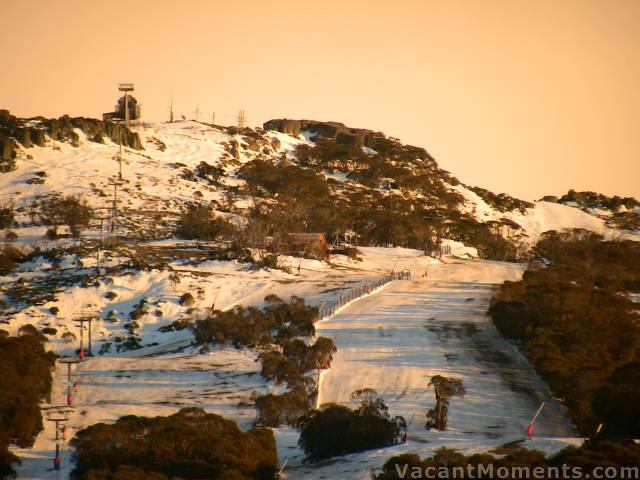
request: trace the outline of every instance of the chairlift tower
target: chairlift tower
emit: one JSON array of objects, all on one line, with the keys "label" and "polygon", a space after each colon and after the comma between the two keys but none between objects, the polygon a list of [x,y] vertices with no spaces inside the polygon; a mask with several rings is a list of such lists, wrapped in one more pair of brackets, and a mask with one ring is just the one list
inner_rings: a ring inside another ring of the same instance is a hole
[{"label": "chairlift tower", "polygon": [[64,412],[52,412],[51,416],[49,416],[45,419],[55,423],[55,445],[54,470],[60,470],[61,463],[60,450],[60,423],[64,424],[69,421],[68,413]]},{"label": "chairlift tower", "polygon": [[92,349],[92,323],[95,319],[95,315],[91,311],[84,310],[76,315],[74,322],[79,323],[80,333],[80,351],[79,358],[82,360],[84,357],[84,324],[88,322],[88,331],[87,352],[87,356],[93,356]]},{"label": "chairlift tower", "polygon": [[71,380],[72,364],[78,364],[86,362],[88,359],[84,358],[83,360],[76,356],[66,356],[58,359],[59,362],[67,365],[67,382],[69,386],[71,384]]}]

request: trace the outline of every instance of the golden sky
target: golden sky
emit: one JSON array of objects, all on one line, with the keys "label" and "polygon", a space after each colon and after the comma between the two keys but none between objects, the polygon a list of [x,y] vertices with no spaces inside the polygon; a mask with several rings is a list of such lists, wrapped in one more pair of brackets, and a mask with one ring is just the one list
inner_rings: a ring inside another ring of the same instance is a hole
[{"label": "golden sky", "polygon": [[145,120],[166,120],[171,95],[179,112],[190,118],[198,105],[204,120],[216,112],[216,123],[233,124],[238,108],[246,109],[250,126],[259,126],[267,119],[281,117],[340,121],[352,126],[374,129],[426,148],[440,164],[464,182],[528,199],[566,192],[569,188],[640,197],[640,0],[438,0],[352,1],[128,0],[0,0],[2,71],[0,78],[0,106],[19,116],[71,114],[97,117],[114,107],[117,82],[134,82]]}]

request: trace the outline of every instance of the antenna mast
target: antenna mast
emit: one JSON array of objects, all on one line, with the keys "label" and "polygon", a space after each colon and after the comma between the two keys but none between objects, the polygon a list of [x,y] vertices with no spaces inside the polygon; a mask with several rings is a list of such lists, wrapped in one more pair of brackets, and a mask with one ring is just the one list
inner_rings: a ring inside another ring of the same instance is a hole
[{"label": "antenna mast", "polygon": [[242,129],[246,127],[246,118],[247,120],[246,114],[244,109],[242,109],[237,112],[237,125],[238,129]]}]

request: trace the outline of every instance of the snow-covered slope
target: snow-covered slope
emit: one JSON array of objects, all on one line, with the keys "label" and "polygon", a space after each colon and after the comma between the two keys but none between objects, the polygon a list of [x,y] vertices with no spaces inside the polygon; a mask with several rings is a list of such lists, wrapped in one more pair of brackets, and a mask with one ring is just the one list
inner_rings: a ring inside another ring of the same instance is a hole
[{"label": "snow-covered slope", "polygon": [[[286,478],[315,479],[325,478],[368,479],[372,468],[378,469],[391,456],[403,453],[417,453],[421,458],[443,446],[470,453],[489,450],[500,445],[521,440],[525,446],[552,452],[571,443],[580,443],[560,404],[550,396],[544,385],[513,346],[502,339],[485,315],[493,286],[507,280],[519,280],[523,266],[508,263],[462,260],[448,260],[428,266],[427,277],[418,276],[409,281],[398,281],[376,294],[356,302],[333,317],[318,324],[319,334],[331,337],[339,348],[332,366],[321,378],[319,404],[331,402],[356,406],[350,394],[358,389],[372,388],[380,394],[389,408],[389,415],[403,415],[409,424],[408,443],[361,455],[350,455],[336,461],[304,466],[299,464],[300,456],[290,455],[291,469]],[[435,405],[434,390],[427,385],[434,374],[463,380],[466,392],[463,398],[451,399],[447,431],[425,429],[426,412]],[[525,441],[525,427],[543,400],[547,404],[536,423],[534,440]]]},{"label": "snow-covered slope", "polygon": [[521,230],[506,227],[502,232],[507,236],[520,236],[528,245],[534,245],[542,233],[553,230],[574,229],[583,229],[604,235],[607,239],[626,239],[639,240],[640,236],[631,232],[609,227],[603,219],[573,206],[544,201],[538,201],[524,211],[514,210],[503,212],[494,209],[484,200],[474,192],[462,185],[458,185],[452,188],[465,197],[464,209],[480,221],[487,222],[497,222],[505,218],[517,224]]},{"label": "snow-covered slope", "polygon": [[[124,149],[122,167],[123,179],[117,190],[117,203],[120,214],[119,234],[152,239],[161,236],[169,236],[177,214],[185,204],[195,202],[214,202],[220,214],[238,223],[242,223],[243,210],[253,204],[253,198],[236,191],[244,182],[235,176],[241,164],[254,159],[277,160],[284,155],[295,163],[295,146],[311,143],[302,135],[296,138],[279,132],[257,130],[248,137],[245,133],[238,135],[231,129],[189,121],[172,123],[147,124],[138,128],[145,150]],[[63,141],[48,140],[45,147],[17,148],[16,170],[0,174],[0,201],[13,203],[18,213],[18,227],[12,229],[22,240],[39,240],[45,229],[33,228],[31,220],[31,207],[38,198],[54,193],[81,194],[106,217],[113,208],[114,182],[119,179],[118,145],[107,139],[104,144],[93,142],[80,130],[75,129],[80,139],[77,148]],[[463,211],[470,213],[480,222],[499,222],[505,218],[519,224],[529,244],[534,243],[542,232],[562,228],[584,228],[615,237],[617,231],[607,227],[602,219],[573,207],[541,201],[523,212],[516,210],[503,212],[491,206],[469,188],[460,184],[449,188],[464,197]],[[193,173],[202,162],[223,169],[224,173],[217,183]],[[345,173],[324,171],[327,178],[347,183]],[[234,191],[234,201],[229,204],[228,193],[230,189]],[[501,228],[506,236],[515,234],[507,228]],[[398,191],[381,189],[382,192],[394,193]],[[240,149],[234,147],[239,139]]]},{"label": "snow-covered slope", "polygon": [[[17,149],[16,170],[0,174],[0,204],[12,203],[17,214],[13,244],[27,253],[39,249],[0,279],[0,329],[16,334],[26,323],[47,331],[48,347],[65,356],[78,348],[79,328],[74,320],[83,312],[97,316],[93,332],[93,348],[98,357],[78,367],[79,388],[69,434],[98,421],[111,421],[124,414],[157,415],[173,412],[182,406],[197,405],[236,420],[245,429],[253,420],[252,392],[263,393],[273,388],[259,376],[255,353],[222,348],[203,355],[191,346],[191,330],[174,328],[176,322],[187,324],[207,314],[211,308],[228,309],[236,305],[261,305],[266,295],[275,294],[286,300],[295,294],[314,306],[332,305],[351,289],[380,280],[391,272],[410,269],[413,282],[393,282],[377,293],[348,305],[339,315],[320,324],[321,333],[333,337],[340,350],[334,368],[324,376],[319,400],[346,402],[353,388],[372,387],[382,393],[393,413],[415,418],[407,446],[353,456],[327,469],[322,466],[300,467],[301,453],[294,445],[298,434],[286,427],[277,431],[280,456],[291,460],[290,478],[368,478],[366,468],[379,465],[391,454],[407,451],[425,452],[442,444],[470,450],[484,449],[513,439],[536,402],[509,386],[510,378],[519,386],[542,388],[537,378],[516,358],[510,372],[501,371],[459,327],[467,325],[485,332],[480,339],[489,351],[511,355],[482,315],[494,284],[520,277],[521,265],[459,260],[478,257],[477,249],[446,238],[446,264],[408,248],[359,247],[359,261],[335,254],[329,262],[282,255],[278,269],[259,269],[247,262],[214,259],[216,243],[175,239],[175,222],[185,205],[193,203],[212,204],[219,215],[241,226],[257,200],[245,190],[237,170],[252,159],[296,164],[296,146],[312,144],[303,134],[297,137],[273,131],[245,130],[239,135],[232,129],[189,121],[145,125],[138,130],[145,150],[124,149],[121,184],[119,180],[118,145],[106,139],[104,144],[93,142],[78,129],[79,146],[48,139],[45,145]],[[504,236],[532,246],[544,231],[579,227],[611,237],[639,237],[608,227],[602,219],[572,206],[537,201],[531,208],[504,211],[492,206],[469,188],[452,181],[444,186],[465,199],[459,208],[480,222],[491,224]],[[95,221],[80,239],[46,240],[46,227],[38,224],[33,205],[44,196],[57,193],[82,195],[104,217],[110,216],[116,182],[118,218],[115,232],[121,244],[102,254],[100,274],[96,274],[99,223]],[[451,432],[434,437],[420,427],[433,399],[425,388],[430,376],[437,372],[463,376],[470,392],[463,401],[452,403]],[[21,478],[64,478],[48,469],[54,446],[52,426],[48,424],[33,448],[18,452],[25,460],[19,471]],[[565,438],[570,429],[556,408],[541,424],[544,435]],[[368,186],[369,191],[426,202],[428,195],[393,187],[393,179],[386,179],[383,186]],[[345,171],[321,170],[327,179],[354,191],[366,190]],[[45,407],[63,404],[66,386],[62,368],[56,369],[53,399]],[[219,178],[210,178],[198,168],[203,165],[223,171]],[[555,439],[533,444],[551,450],[558,447]],[[440,176],[435,166],[424,161],[423,170]],[[69,471],[68,452],[65,446],[64,475]],[[186,293],[193,295],[193,303],[180,301]]]}]

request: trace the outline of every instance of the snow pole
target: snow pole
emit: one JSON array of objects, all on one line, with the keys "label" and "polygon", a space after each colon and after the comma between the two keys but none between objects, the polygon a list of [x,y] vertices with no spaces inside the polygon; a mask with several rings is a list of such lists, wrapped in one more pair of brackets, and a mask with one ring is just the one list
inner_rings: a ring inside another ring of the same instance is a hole
[{"label": "snow pole", "polygon": [[545,402],[542,402],[540,406],[535,414],[532,419],[530,423],[531,426],[532,424],[532,427],[534,423],[538,417],[545,405]]},{"label": "snow pole", "polygon": [[211,306],[211,314],[213,314],[215,310],[215,305],[222,287],[218,287],[218,290],[215,297],[214,296],[214,300]]},{"label": "snow pole", "polygon": [[535,422],[545,405],[545,402],[542,402],[540,406],[531,420],[528,424],[525,430],[529,439],[533,438],[533,426]]},{"label": "snow pole", "polygon": [[81,321],[80,326],[80,349],[79,358],[82,359],[84,358],[84,336],[83,325]]},{"label": "snow pole", "polygon": [[280,468],[278,472],[277,478],[281,478],[280,477],[288,462],[288,459],[285,459],[285,460]]},{"label": "snow pole", "polygon": [[54,469],[56,470],[60,470],[61,463],[60,452],[60,448],[58,443],[56,443],[56,451],[53,463],[54,463]]}]

